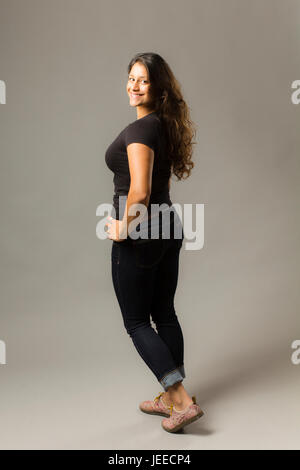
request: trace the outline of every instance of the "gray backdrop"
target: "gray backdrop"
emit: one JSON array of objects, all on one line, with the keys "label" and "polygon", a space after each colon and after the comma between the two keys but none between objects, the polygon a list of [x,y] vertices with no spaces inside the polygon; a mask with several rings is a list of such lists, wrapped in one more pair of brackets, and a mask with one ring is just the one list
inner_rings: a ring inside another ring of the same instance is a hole
[{"label": "gray backdrop", "polygon": [[[7,85],[7,103],[0,106],[1,190],[1,305],[0,338],[6,342],[7,365],[0,365],[0,436],[1,448],[145,449],[290,448],[299,447],[299,413],[300,365],[291,364],[291,341],[300,338],[299,303],[299,125],[300,107],[291,102],[291,83],[300,78],[300,0],[157,0],[133,2],[89,0],[0,0],[0,77]],[[167,434],[160,426],[160,417],[143,415],[138,409],[138,402],[154,397],[163,389],[137,353],[124,327],[112,284],[110,265],[111,240],[100,241],[96,236],[96,207],[103,202],[112,203],[113,176],[104,161],[105,150],[120,131],[136,118],[136,110],[130,107],[126,92],[127,64],[136,52],[157,52],[167,60],[179,81],[198,131],[194,155],[195,167],[189,180],[171,184],[171,200],[180,203],[205,204],[205,243],[201,251],[182,250],[176,304],[185,339],[186,387],[207,414],[179,435]]]}]

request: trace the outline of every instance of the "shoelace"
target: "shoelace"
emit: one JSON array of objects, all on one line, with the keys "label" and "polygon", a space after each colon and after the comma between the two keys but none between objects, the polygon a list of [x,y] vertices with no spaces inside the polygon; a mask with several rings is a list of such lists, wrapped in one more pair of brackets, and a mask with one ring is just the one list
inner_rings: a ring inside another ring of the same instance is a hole
[{"label": "shoelace", "polygon": [[[158,396],[154,398],[154,402],[157,400],[161,399],[160,398],[164,393],[165,392],[160,392]],[[166,407],[169,408],[171,412],[170,415],[171,416],[172,414],[173,404],[172,404],[169,406]]]},{"label": "shoelace", "polygon": [[154,401],[159,400],[161,396],[162,396],[164,392],[160,392],[158,396],[154,398]]}]

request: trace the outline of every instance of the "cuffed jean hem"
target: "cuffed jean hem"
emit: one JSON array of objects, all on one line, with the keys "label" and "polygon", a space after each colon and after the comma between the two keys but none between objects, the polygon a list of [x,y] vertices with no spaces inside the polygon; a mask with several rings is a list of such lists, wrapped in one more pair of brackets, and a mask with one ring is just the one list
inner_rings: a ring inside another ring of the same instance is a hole
[{"label": "cuffed jean hem", "polygon": [[185,372],[184,365],[183,365],[179,367],[178,368],[179,371],[183,377],[184,379],[186,377]]},{"label": "cuffed jean hem", "polygon": [[179,382],[183,381],[184,377],[180,371],[181,368],[181,371],[183,366],[172,371],[167,374],[159,381],[163,387],[166,392],[168,388],[178,382]]}]

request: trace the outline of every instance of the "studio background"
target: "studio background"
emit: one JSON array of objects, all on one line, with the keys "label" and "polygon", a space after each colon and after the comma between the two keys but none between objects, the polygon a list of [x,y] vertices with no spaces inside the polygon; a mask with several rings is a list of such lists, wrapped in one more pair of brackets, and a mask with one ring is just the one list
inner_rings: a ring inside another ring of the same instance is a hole
[{"label": "studio background", "polygon": [[[0,0],[0,79],[6,81],[6,104],[0,106],[1,303],[0,339],[6,342],[7,365],[0,365],[0,448],[5,449],[180,449],[299,448],[300,400],[300,367],[291,363],[292,341],[300,339],[299,256],[299,128],[300,106],[291,102],[291,83],[300,78],[300,0],[174,0],[133,2],[88,0]],[[137,353],[124,328],[111,280],[110,263],[111,241],[96,238],[97,205],[113,201],[113,175],[104,162],[105,149],[125,126],[136,119],[136,109],[130,107],[126,91],[127,65],[136,52],[156,52],[166,59],[180,83],[197,129],[193,174],[185,181],[171,183],[171,201],[179,203],[204,204],[204,248],[196,252],[182,249],[175,307],[183,329],[185,344],[186,387],[206,412],[205,417],[187,428],[183,434],[173,435],[164,432],[157,417],[146,416],[138,410],[138,402],[155,397],[163,389]],[[121,424],[118,413],[119,405],[125,402]]]}]

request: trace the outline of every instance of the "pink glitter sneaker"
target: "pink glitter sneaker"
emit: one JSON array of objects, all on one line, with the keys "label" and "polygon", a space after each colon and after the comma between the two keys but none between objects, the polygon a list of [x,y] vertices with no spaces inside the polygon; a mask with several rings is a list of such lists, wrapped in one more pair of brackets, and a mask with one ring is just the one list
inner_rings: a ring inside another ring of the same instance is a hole
[{"label": "pink glitter sneaker", "polygon": [[204,415],[204,413],[196,402],[195,396],[192,396],[193,403],[183,410],[178,411],[172,404],[169,408],[170,410],[170,417],[163,419],[161,424],[165,431],[172,432],[172,433],[176,432],[185,426],[195,421]]},{"label": "pink glitter sneaker", "polygon": [[162,392],[156,397],[155,397],[153,401],[148,400],[143,402],[139,404],[139,409],[145,413],[169,417],[170,415],[170,407],[165,404],[162,399],[162,396],[164,392]]}]

